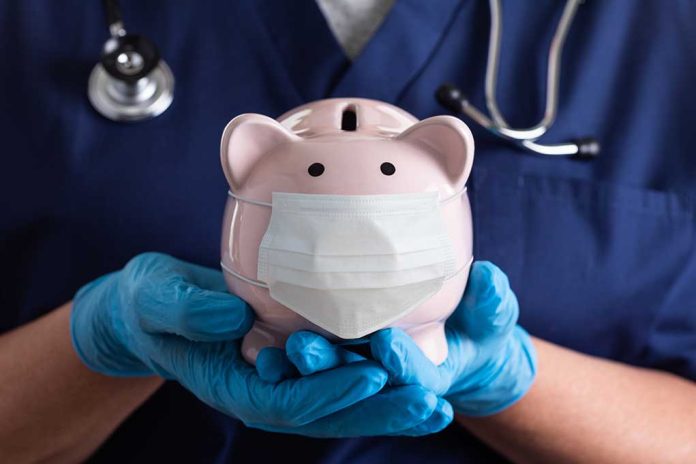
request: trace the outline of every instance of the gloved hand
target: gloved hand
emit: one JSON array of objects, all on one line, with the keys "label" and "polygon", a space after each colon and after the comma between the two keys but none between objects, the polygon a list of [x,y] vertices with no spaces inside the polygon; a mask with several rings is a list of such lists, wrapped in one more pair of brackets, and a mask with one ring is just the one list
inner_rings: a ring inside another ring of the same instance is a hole
[{"label": "gloved hand", "polygon": [[[361,435],[390,435],[419,436],[438,432],[445,428],[453,419],[452,407],[448,402],[438,397],[431,391],[419,385],[386,386],[380,393],[364,401],[365,407],[351,419],[362,432]],[[364,357],[334,346],[323,337],[308,331],[301,331],[291,334],[286,344],[286,350],[270,347],[262,349],[256,358],[256,367],[260,377],[270,382],[278,382],[285,379],[300,378],[309,378],[319,372],[343,366],[368,362]],[[317,428],[319,436],[337,436],[336,427],[341,427],[340,423],[327,421],[323,424],[324,430]],[[288,353],[302,353],[303,362],[297,364],[303,367],[304,372],[299,372],[287,356]],[[408,428],[401,426],[409,416],[424,417],[420,423]],[[422,398],[426,398],[429,408],[420,413]],[[305,375],[310,377],[299,377]]]},{"label": "gloved hand", "polygon": [[[470,416],[484,416],[500,412],[521,398],[531,386],[536,372],[536,354],[529,336],[517,323],[519,309],[517,300],[504,273],[490,262],[475,262],[472,268],[467,288],[459,306],[445,324],[449,353],[447,359],[436,367],[422,352],[408,335],[400,329],[384,329],[370,336],[371,354],[390,372],[390,383],[394,385],[421,385],[449,401],[456,412]],[[308,375],[330,368],[364,359],[330,343],[318,335],[304,332],[304,339],[289,346],[288,357],[299,371]]]},{"label": "gloved hand", "polygon": [[71,334],[75,350],[86,365],[97,372],[114,376],[141,376],[157,374],[179,382],[207,404],[242,421],[247,425],[268,430],[307,435],[335,437],[386,434],[413,429],[426,422],[436,408],[437,396],[421,386],[408,386],[377,395],[387,381],[387,372],[374,361],[361,361],[336,369],[299,378],[269,382],[259,377],[254,368],[242,359],[239,338],[247,332],[253,322],[253,313],[242,300],[226,292],[223,278],[220,272],[183,262],[162,254],[149,253],[135,257],[122,270],[99,278],[80,289],[74,298],[71,319]]}]

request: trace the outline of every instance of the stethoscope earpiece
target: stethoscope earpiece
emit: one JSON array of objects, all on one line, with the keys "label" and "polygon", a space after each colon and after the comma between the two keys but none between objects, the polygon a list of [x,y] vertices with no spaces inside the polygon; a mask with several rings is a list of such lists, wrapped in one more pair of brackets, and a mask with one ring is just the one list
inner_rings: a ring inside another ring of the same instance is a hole
[{"label": "stethoscope earpiece", "polygon": [[461,112],[461,105],[468,101],[463,95],[460,89],[451,83],[445,83],[440,85],[436,91],[436,100],[444,107],[453,112]]},{"label": "stethoscope earpiece", "polygon": [[104,45],[100,62],[96,64],[90,75],[88,86],[88,97],[94,108],[105,117],[114,121],[137,121],[155,117],[164,112],[173,102],[174,78],[170,69],[161,57],[154,43],[143,36],[125,32],[116,0],[104,0],[108,26],[111,36]]},{"label": "stethoscope earpiece", "polygon": [[601,146],[598,140],[594,138],[589,137],[585,138],[577,139],[572,141],[578,148],[578,153],[574,156],[580,159],[590,160],[595,158],[599,155],[601,150]]}]

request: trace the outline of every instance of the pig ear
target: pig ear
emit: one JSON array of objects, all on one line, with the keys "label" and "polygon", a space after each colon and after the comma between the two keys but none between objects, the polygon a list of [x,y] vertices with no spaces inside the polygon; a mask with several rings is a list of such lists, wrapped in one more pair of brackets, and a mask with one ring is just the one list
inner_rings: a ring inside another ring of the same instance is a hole
[{"label": "pig ear", "polygon": [[274,148],[282,144],[301,139],[286,129],[274,119],[258,114],[242,114],[231,120],[224,129],[221,141],[221,161],[224,173],[230,186],[233,191],[237,190],[242,185],[257,161]]},{"label": "pig ear", "polygon": [[456,117],[443,115],[428,118],[410,127],[400,134],[396,139],[423,147],[429,151],[440,160],[454,186],[458,189],[463,188],[470,174],[473,165],[474,145],[472,133],[466,124]]}]

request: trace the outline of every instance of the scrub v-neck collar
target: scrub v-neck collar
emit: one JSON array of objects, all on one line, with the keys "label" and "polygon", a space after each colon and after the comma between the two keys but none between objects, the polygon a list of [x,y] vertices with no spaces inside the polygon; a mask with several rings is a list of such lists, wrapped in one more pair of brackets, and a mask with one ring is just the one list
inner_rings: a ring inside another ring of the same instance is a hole
[{"label": "scrub v-neck collar", "polygon": [[437,48],[459,10],[462,0],[397,0],[374,35],[352,63],[346,56],[331,30],[319,7],[314,0],[303,0],[295,2],[284,0],[257,0],[253,1],[293,85],[304,100],[309,101],[325,98],[356,96],[396,103],[402,93],[426,65]]}]

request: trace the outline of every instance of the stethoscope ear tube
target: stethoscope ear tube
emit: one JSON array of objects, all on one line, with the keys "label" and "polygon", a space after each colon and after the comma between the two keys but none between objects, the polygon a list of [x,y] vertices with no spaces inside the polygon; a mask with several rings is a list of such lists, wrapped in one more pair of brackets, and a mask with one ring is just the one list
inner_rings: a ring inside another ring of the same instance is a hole
[{"label": "stethoscope ear tube", "polygon": [[[106,23],[112,36],[125,35],[125,31],[123,27],[123,23],[119,5],[116,0],[102,0]],[[122,34],[118,32],[122,30]]]},{"label": "stethoscope ear tube", "polygon": [[542,155],[557,156],[569,156],[579,159],[588,160],[596,158],[599,154],[601,149],[599,142],[594,138],[590,137],[580,138],[565,143],[555,144],[539,144],[533,139],[523,139],[510,137],[505,131],[501,131],[499,127],[484,114],[471,105],[460,89],[452,84],[443,84],[436,91],[435,98],[443,107],[456,114],[465,114],[480,125],[496,136],[512,143],[530,152]]},{"label": "stethoscope ear tube", "polygon": [[491,28],[485,80],[486,105],[490,117],[472,105],[459,88],[452,84],[443,84],[437,89],[435,97],[440,104],[454,113],[465,114],[474,121],[495,135],[531,152],[543,155],[560,156],[571,156],[581,159],[594,159],[600,154],[600,144],[595,138],[584,138],[557,144],[541,144],[536,141],[546,133],[555,121],[558,104],[558,92],[560,77],[560,66],[564,42],[577,9],[582,0],[568,0],[550,45],[548,58],[546,107],[543,119],[533,127],[522,129],[511,128],[501,114],[497,104],[496,93],[498,65],[502,32],[501,9],[500,0],[489,0],[491,15]]}]

